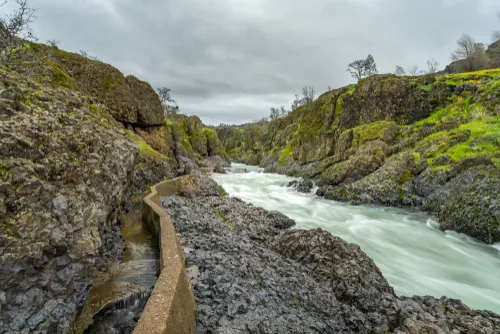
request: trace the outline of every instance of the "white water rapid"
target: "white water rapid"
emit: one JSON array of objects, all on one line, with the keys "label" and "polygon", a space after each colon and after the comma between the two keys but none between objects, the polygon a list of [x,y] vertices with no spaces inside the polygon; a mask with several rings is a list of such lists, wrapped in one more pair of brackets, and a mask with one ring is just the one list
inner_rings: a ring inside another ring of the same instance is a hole
[{"label": "white water rapid", "polygon": [[213,178],[232,196],[269,210],[279,211],[297,222],[296,228],[301,229],[321,228],[349,242],[358,244],[376,263],[398,295],[431,295],[437,297],[445,296],[460,299],[473,309],[485,309],[500,313],[500,247],[485,245],[467,236],[453,232],[441,232],[437,220],[423,213],[400,209],[370,206],[355,206],[324,199],[313,194],[302,194],[286,186],[293,178],[275,174],[264,174],[256,167],[234,164],[232,168],[246,168],[250,173],[213,174]]}]

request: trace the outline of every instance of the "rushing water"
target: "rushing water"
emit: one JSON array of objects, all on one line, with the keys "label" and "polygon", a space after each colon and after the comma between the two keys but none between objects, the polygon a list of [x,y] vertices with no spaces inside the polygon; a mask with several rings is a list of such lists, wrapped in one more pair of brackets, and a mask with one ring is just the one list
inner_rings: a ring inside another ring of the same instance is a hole
[{"label": "rushing water", "polygon": [[324,199],[313,194],[302,194],[286,186],[288,182],[295,179],[281,175],[261,173],[254,167],[234,163],[232,168],[246,168],[250,173],[213,174],[213,177],[230,195],[266,209],[280,212],[295,220],[299,229],[308,229],[321,228],[349,242],[358,244],[376,263],[399,295],[431,295],[437,297],[445,296],[462,300],[470,307],[476,309],[485,309],[500,313],[500,247],[485,245],[467,236],[453,232],[443,232],[438,229],[438,221],[424,213],[401,209],[370,206],[355,206]]}]

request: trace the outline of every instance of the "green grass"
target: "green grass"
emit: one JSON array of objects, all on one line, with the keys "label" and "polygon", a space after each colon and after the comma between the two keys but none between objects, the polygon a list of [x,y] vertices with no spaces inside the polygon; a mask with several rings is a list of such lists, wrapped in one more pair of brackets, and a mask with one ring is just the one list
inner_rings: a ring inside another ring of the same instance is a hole
[{"label": "green grass", "polygon": [[[495,163],[500,156],[500,117],[495,117],[487,117],[483,119],[476,119],[464,124],[453,130],[437,132],[429,136],[417,143],[417,147],[424,149],[428,163],[431,164],[434,158],[442,154],[448,154],[454,163],[468,158],[472,158],[480,156],[490,159]],[[455,144],[451,141],[459,141]]]},{"label": "green grass", "polygon": [[467,158],[471,158],[481,155],[492,157],[500,157],[500,117],[490,117],[484,120],[473,121],[459,127],[458,131],[470,131],[470,137],[466,142],[460,143],[450,148],[446,153],[451,157],[454,162]]},{"label": "green grass", "polygon": [[126,134],[130,137],[139,148],[140,150],[140,154],[147,157],[165,160],[168,160],[168,157],[162,154],[155,150],[141,137],[137,134],[129,130],[124,130]]}]

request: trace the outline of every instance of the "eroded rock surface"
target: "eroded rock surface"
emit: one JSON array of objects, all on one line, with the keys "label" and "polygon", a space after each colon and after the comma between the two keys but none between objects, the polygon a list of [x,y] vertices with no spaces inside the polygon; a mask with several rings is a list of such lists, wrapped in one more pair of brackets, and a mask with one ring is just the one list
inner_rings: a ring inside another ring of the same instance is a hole
[{"label": "eroded rock surface", "polygon": [[288,230],[295,223],[283,215],[249,205],[237,199],[217,196],[214,182],[201,175],[191,183],[195,189],[203,183],[206,190],[188,198],[176,196],[161,199],[164,210],[173,217],[175,227],[185,251],[187,272],[190,278],[198,308],[197,321],[197,333],[407,333],[415,334],[430,333],[496,333],[500,331],[500,317],[492,312],[471,310],[460,301],[446,298],[422,297],[398,297],[373,261],[357,245],[351,244],[322,230]]},{"label": "eroded rock surface", "polygon": [[122,255],[123,244],[117,221],[123,203],[126,198],[145,191],[148,184],[154,184],[173,174],[170,162],[159,154],[154,155],[149,147],[138,143],[113,118],[105,105],[95,104],[95,99],[64,88],[54,88],[38,84],[31,79],[0,70],[0,216],[0,333],[67,333],[71,330],[75,316],[85,299],[96,272],[105,270]]}]

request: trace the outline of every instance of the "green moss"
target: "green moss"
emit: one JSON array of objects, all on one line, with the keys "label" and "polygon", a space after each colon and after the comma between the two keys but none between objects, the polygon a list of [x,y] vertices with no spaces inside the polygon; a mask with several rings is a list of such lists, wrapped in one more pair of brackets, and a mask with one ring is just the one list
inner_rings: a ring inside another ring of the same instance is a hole
[{"label": "green moss", "polygon": [[120,86],[125,86],[126,84],[123,77],[120,77],[119,73],[115,73],[114,71],[110,71],[104,72],[104,70],[101,74],[102,77],[100,79],[100,85],[104,92],[109,92],[115,89],[115,87]]},{"label": "green moss", "polygon": [[76,89],[76,82],[60,64],[54,60],[49,58],[45,60],[45,68],[47,69],[49,78],[51,79],[51,85],[54,87],[61,87],[68,88],[73,90]]},{"label": "green moss", "polygon": [[138,146],[140,150],[140,154],[146,157],[158,159],[167,160],[168,157],[162,154],[155,150],[149,145],[147,143],[144,139],[137,134],[129,130],[125,130],[125,132]]},{"label": "green moss", "polygon": [[454,162],[467,158],[471,158],[480,155],[484,155],[494,157],[500,157],[500,117],[491,117],[484,120],[478,120],[463,125],[456,131],[470,131],[470,138],[465,142],[455,145],[449,149],[446,153],[451,157]]},{"label": "green moss", "polygon": [[233,226],[232,225],[228,223],[227,219],[222,215],[218,209],[215,210],[215,211],[219,219],[227,226],[232,230],[233,230]]},{"label": "green moss", "polygon": [[3,181],[4,180],[7,178],[8,174],[8,169],[7,169],[5,164],[0,162],[0,177]]},{"label": "green moss", "polygon": [[414,152],[413,151],[414,161],[417,166],[420,162],[421,156],[419,152]]},{"label": "green moss", "polygon": [[413,174],[414,174],[412,169],[406,169],[406,170],[403,176],[400,178],[399,183],[402,184],[403,184],[409,181],[413,178]]},{"label": "green moss", "polygon": [[379,121],[359,126],[345,131],[341,134],[341,138],[344,137],[350,136],[351,130],[353,134],[353,147],[359,147],[363,145],[367,142],[379,139],[385,135],[388,134],[396,129],[395,123],[387,121]]},{"label": "green moss", "polygon": [[493,159],[492,157],[492,162],[494,163],[495,167],[500,169],[500,158],[494,157]]},{"label": "green moss", "polygon": [[222,186],[218,186],[217,189],[219,196],[224,197],[228,195],[224,188]]},{"label": "green moss", "polygon": [[103,112],[100,107],[95,104],[89,104],[88,108],[92,111],[94,115],[101,115]]},{"label": "green moss", "polygon": [[241,147],[236,147],[229,152],[232,154],[237,154],[241,153],[242,149]]},{"label": "green moss", "polygon": [[292,156],[292,149],[293,147],[291,143],[290,142],[282,151],[278,160],[278,165],[283,166],[287,163],[289,157]]}]

